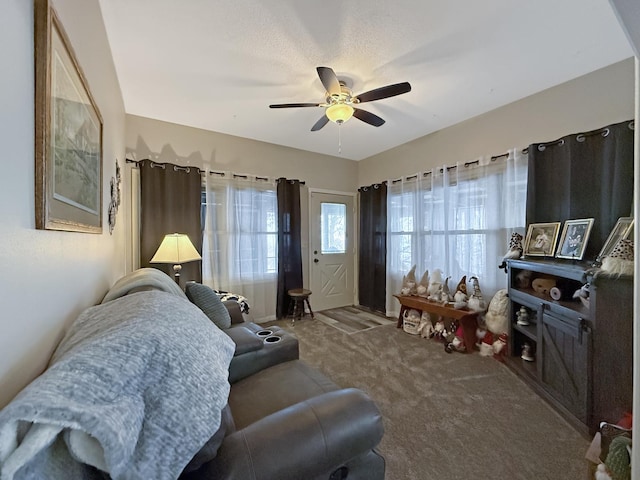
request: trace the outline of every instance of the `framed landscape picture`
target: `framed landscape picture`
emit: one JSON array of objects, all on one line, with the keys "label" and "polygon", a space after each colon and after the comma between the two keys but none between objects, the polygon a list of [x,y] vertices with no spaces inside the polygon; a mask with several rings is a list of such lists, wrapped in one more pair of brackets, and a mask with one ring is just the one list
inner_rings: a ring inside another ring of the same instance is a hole
[{"label": "framed landscape picture", "polygon": [[36,0],[34,5],[35,33],[35,112],[36,228],[96,233],[102,233],[102,119],[71,45],[57,16],[47,0]]},{"label": "framed landscape picture", "polygon": [[588,219],[584,219],[568,220],[565,222],[556,257],[569,259],[582,260],[594,220],[592,217]]},{"label": "framed landscape picture", "polygon": [[597,258],[595,260],[599,262],[611,252],[620,239],[628,239],[632,237],[634,226],[634,221],[633,217],[620,217],[613,229],[610,233]]},{"label": "framed landscape picture", "polygon": [[524,254],[527,256],[553,256],[555,252],[555,248],[561,223],[559,222],[544,223],[529,224],[524,246]]}]

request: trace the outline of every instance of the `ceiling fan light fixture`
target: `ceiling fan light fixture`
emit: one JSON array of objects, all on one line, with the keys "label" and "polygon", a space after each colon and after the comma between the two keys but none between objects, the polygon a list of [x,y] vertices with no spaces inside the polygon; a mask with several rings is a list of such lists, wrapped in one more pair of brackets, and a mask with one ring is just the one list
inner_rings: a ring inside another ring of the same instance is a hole
[{"label": "ceiling fan light fixture", "polygon": [[342,103],[338,103],[330,106],[327,108],[325,113],[328,119],[338,124],[341,124],[347,121],[353,116],[354,110],[350,105]]}]

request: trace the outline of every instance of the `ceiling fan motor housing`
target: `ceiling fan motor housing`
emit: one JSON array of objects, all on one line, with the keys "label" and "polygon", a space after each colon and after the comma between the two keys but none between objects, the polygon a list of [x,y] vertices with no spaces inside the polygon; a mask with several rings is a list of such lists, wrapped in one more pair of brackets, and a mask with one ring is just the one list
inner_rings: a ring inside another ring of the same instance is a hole
[{"label": "ceiling fan motor housing", "polygon": [[328,105],[332,105],[340,103],[348,104],[355,103],[359,103],[356,97],[354,99],[351,89],[350,90],[342,80],[340,83],[341,93],[332,95],[327,92],[326,95],[326,102]]}]

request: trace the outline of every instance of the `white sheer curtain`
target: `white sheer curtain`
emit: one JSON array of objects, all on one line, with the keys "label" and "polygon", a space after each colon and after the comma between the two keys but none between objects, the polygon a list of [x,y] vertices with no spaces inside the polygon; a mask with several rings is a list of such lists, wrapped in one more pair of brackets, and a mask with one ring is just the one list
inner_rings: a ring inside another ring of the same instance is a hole
[{"label": "white sheer curtain", "polygon": [[387,212],[387,291],[386,307],[388,315],[399,314],[399,304],[392,295],[400,291],[403,276],[415,265],[418,282],[425,270],[441,269],[444,278],[451,276],[449,284],[453,290],[463,275],[478,277],[483,294],[487,300],[499,289],[506,287],[506,275],[497,267],[506,252],[510,235],[514,231],[524,234],[525,224],[527,157],[515,148],[507,156],[486,159],[440,168],[399,179],[388,181]]},{"label": "white sheer curtain", "polygon": [[203,233],[203,283],[217,290],[227,291],[245,296],[249,302],[251,315],[256,322],[275,318],[277,283],[277,208],[276,183],[271,179],[226,173],[223,175],[208,175],[206,179],[206,188],[205,229]]}]

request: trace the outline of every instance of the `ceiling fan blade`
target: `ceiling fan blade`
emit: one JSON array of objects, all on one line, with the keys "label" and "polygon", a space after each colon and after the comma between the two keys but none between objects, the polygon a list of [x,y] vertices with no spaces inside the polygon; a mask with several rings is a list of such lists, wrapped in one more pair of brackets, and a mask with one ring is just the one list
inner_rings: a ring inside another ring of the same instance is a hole
[{"label": "ceiling fan blade", "polygon": [[317,67],[317,72],[322,83],[327,92],[331,95],[340,95],[342,91],[340,85],[339,81],[335,73],[331,68],[327,67]]},{"label": "ceiling fan blade", "polygon": [[378,88],[373,90],[368,91],[356,96],[360,103],[373,101],[386,98],[395,96],[406,93],[411,91],[411,85],[407,82],[403,82]]},{"label": "ceiling fan blade", "polygon": [[317,131],[324,127],[328,122],[329,121],[328,117],[325,116],[327,115],[323,115],[313,126],[310,131]]},{"label": "ceiling fan blade", "polygon": [[354,108],[353,116],[364,122],[374,126],[379,127],[385,123],[385,120],[378,116],[372,113],[356,108]]},{"label": "ceiling fan blade", "polygon": [[269,108],[288,108],[307,107],[317,107],[321,105],[318,103],[290,103],[288,104],[275,104],[269,105]]}]

